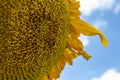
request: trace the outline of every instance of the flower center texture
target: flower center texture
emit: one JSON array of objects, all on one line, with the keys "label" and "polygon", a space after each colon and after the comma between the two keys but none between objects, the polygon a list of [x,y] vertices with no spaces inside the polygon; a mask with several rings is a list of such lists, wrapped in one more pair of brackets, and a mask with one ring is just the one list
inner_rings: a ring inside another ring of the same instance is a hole
[{"label": "flower center texture", "polygon": [[40,79],[57,61],[64,51],[66,47],[67,37],[69,30],[70,21],[69,18],[69,8],[68,1],[66,0],[32,0],[34,1],[28,0],[6,0],[2,2],[0,0],[0,80],[31,80]]}]

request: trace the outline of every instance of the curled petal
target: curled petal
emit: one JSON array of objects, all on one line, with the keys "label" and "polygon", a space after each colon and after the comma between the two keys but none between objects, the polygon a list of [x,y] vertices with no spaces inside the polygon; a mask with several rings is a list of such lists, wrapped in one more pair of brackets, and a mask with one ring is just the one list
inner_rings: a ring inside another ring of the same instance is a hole
[{"label": "curled petal", "polygon": [[91,25],[90,24],[85,22],[85,21],[78,19],[71,19],[73,27],[75,28],[81,33],[85,35],[90,36],[99,35],[102,43],[104,47],[105,45],[105,48],[108,44],[108,41],[107,40],[103,34],[102,32],[95,28]]},{"label": "curled petal", "polygon": [[82,54],[83,57],[87,60],[88,60],[92,57],[83,50],[80,51],[78,51],[78,54]]}]

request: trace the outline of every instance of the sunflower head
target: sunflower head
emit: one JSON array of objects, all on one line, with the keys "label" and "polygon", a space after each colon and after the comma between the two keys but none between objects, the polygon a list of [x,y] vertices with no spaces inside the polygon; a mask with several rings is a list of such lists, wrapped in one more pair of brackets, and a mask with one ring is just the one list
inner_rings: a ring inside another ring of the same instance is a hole
[{"label": "sunflower head", "polygon": [[107,41],[102,33],[98,30],[90,25],[79,18],[80,13],[78,9],[79,7],[79,3],[74,0],[32,0],[34,1],[26,0],[7,0],[3,1],[0,1],[0,54],[0,79],[3,80],[18,80],[16,79],[23,80],[51,80],[56,79],[58,78],[66,63],[68,63],[72,66],[72,60],[80,55],[81,55],[86,59],[88,60],[91,56],[87,54],[84,50],[84,47],[82,43],[78,38],[81,34],[83,34],[89,36],[95,35],[99,35],[104,46],[108,45],[107,44]]},{"label": "sunflower head", "polygon": [[36,0],[32,1],[28,0],[18,0],[20,1],[14,0],[5,0],[7,1],[0,2],[0,23],[0,60],[0,76],[1,74],[0,80],[2,78],[4,80],[10,77],[11,75],[12,79],[16,78],[14,79],[27,80],[34,80],[40,78],[46,73],[50,70],[50,69],[58,60],[64,51],[66,47],[67,37],[69,30],[70,21],[69,18],[69,12],[68,1],[66,0],[56,0],[58,1],[52,0]]}]

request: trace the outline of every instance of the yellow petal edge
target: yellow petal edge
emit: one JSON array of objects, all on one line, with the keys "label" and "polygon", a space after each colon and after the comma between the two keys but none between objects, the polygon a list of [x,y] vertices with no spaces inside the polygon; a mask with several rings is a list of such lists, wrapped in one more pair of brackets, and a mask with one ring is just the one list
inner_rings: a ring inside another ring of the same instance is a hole
[{"label": "yellow petal edge", "polygon": [[77,57],[81,55],[87,60],[88,60],[92,57],[86,53],[83,48],[84,48],[82,42],[77,38],[81,35],[79,34],[85,34],[83,35],[90,36],[99,35],[102,43],[105,48],[108,44],[108,41],[107,40],[103,34],[102,32],[95,28],[93,26],[86,22],[82,20],[81,21],[79,17],[80,13],[78,9],[79,7],[80,6],[78,1],[74,0],[69,0],[70,14],[70,24],[71,22],[70,32],[68,36],[68,40],[65,52],[64,53],[58,61],[50,70],[46,75],[45,74],[41,80],[55,80],[60,77],[60,74],[61,72],[64,68],[66,63],[70,64],[71,66],[72,64],[72,60]]}]

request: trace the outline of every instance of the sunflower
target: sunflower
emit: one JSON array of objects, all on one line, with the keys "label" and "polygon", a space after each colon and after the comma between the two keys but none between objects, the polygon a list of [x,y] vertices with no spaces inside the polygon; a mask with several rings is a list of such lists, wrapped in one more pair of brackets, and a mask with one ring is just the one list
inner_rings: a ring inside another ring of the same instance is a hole
[{"label": "sunflower", "polygon": [[87,54],[84,50],[84,47],[82,43],[78,38],[81,34],[87,35],[88,36],[99,35],[102,43],[105,48],[108,44],[108,43],[106,39],[102,33],[97,29],[93,27],[88,23],[87,23],[79,18],[80,14],[79,9],[78,11],[79,6],[79,2],[75,0],[4,0],[0,0],[0,80],[54,80],[60,77],[60,74],[62,70],[63,70],[66,63],[72,65],[72,60],[77,57],[81,55],[86,59],[88,60],[91,56]]}]

